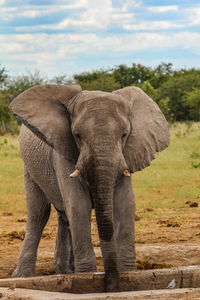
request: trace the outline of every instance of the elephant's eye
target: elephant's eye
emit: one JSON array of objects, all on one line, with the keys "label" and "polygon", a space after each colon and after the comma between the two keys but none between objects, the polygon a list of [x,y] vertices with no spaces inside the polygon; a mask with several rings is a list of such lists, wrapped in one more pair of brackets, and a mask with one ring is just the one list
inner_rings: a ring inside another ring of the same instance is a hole
[{"label": "elephant's eye", "polygon": [[127,133],[124,133],[121,137],[122,141],[125,141],[123,140],[127,137]]},{"label": "elephant's eye", "polygon": [[75,133],[75,137],[78,139],[82,138],[81,137],[79,133]]}]

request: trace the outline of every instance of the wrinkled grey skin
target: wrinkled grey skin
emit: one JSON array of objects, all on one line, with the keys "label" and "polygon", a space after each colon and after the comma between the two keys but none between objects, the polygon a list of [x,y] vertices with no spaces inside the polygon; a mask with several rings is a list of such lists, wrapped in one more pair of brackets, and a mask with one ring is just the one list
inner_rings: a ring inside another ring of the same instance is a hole
[{"label": "wrinkled grey skin", "polygon": [[[154,101],[138,88],[134,87],[129,87],[110,93],[98,91],[81,91],[80,86],[43,85],[31,88],[18,96],[11,104],[11,109],[14,115],[24,123],[20,135],[20,147],[24,165],[24,174],[28,217],[25,237],[18,264],[12,276],[30,276],[34,275],[37,250],[41,235],[50,213],[50,207],[52,203],[58,212],[58,231],[56,244],[54,268],[57,273],[80,272],[94,272],[96,268],[96,261],[91,239],[91,212],[94,205],[95,210],[105,271],[105,279],[106,291],[119,291],[119,271],[135,269],[134,226],[134,214],[135,206],[130,177],[123,176],[123,171],[127,170],[131,173],[143,169],[150,164],[157,151],[161,151],[169,145],[169,130],[167,122]],[[76,169],[80,170],[80,175],[75,178],[70,178],[70,174]]]}]

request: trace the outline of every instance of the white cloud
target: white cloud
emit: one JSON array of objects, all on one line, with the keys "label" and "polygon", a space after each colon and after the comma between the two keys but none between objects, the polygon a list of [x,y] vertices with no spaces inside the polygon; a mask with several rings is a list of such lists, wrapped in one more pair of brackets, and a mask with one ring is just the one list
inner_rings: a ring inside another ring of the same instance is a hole
[{"label": "white cloud", "polygon": [[[55,24],[42,24],[31,26],[18,26],[15,30],[22,32],[29,32],[51,30],[63,30],[69,28],[80,28],[81,31],[86,30],[95,29],[99,29],[106,30],[109,26],[114,25],[121,26],[122,24],[126,24],[134,19],[134,14],[130,12],[129,13],[120,11],[118,8],[113,8],[111,0],[94,0],[92,1],[88,1],[87,4],[81,14],[75,14],[70,17],[66,18],[59,22]],[[34,15],[34,12],[31,13]],[[81,0],[84,1],[86,0]]]},{"label": "white cloud", "polygon": [[195,7],[188,9],[185,10],[186,15],[188,19],[190,27],[191,26],[196,26],[200,25],[200,6],[196,7]]},{"label": "white cloud", "polygon": [[[32,25],[33,26],[16,26],[16,31],[21,32],[28,32],[52,30],[57,30],[57,31],[74,28],[83,31],[88,31],[97,29],[106,31],[109,27],[114,26],[120,27],[127,31],[150,30],[161,30],[182,28],[185,26],[185,22],[180,23],[168,20],[154,21],[150,21],[144,19],[145,15],[145,9],[144,10],[144,17],[138,21],[136,12],[138,8],[141,9],[144,5],[142,1],[130,0],[118,0],[117,5],[113,6],[112,0],[75,0],[73,3],[68,1],[60,1],[58,5],[43,5],[39,6],[35,5],[24,6],[22,11],[21,6],[11,7],[3,7],[4,13],[2,14],[4,19],[8,20],[17,17],[35,18],[39,16],[47,16],[53,14],[58,14],[62,11],[70,12],[70,17],[59,20],[57,23]],[[155,12],[160,12],[177,11],[179,6],[173,5],[169,6],[163,6],[147,7],[146,9]],[[81,13],[78,9],[82,8]]]},{"label": "white cloud", "polygon": [[[1,11],[2,17],[3,20],[10,21],[17,17],[23,17],[33,19],[37,17],[44,17],[53,14],[58,14],[62,11],[70,12],[70,16],[56,23],[47,24],[43,24],[28,26],[16,26],[16,30],[21,32],[23,31],[28,32],[32,32],[40,30],[44,31],[47,30],[63,30],[69,28],[79,28],[82,30],[83,28],[88,29],[96,28],[105,30],[111,25],[117,25],[118,27],[126,23],[134,18],[134,14],[130,10],[141,5],[141,1],[125,0],[119,0],[117,7],[113,7],[112,0],[77,0],[72,3],[70,2],[66,4],[66,1],[60,1],[61,4],[57,5],[39,5],[25,5],[22,10],[20,6],[8,7],[4,6]],[[77,10],[82,9],[81,13]]]},{"label": "white cloud", "polygon": [[[81,57],[93,57],[92,61],[96,61],[94,57],[103,64],[104,57],[133,57],[133,53],[138,53],[145,51],[148,56],[148,51],[156,53],[162,50],[184,49],[190,53],[200,54],[200,34],[196,32],[187,32],[186,29],[200,24],[200,6],[184,10],[181,6],[174,5],[149,7],[145,6],[141,0],[120,0],[116,1],[108,0],[76,0],[72,1],[68,0],[55,0],[53,5],[24,5],[23,10],[20,5],[13,7],[5,7],[5,0],[0,0],[0,5],[4,4],[1,10],[2,17],[8,21],[18,17],[18,24],[20,17],[25,17],[33,20],[31,24],[35,23],[33,19],[42,16],[44,21],[46,16],[56,14],[58,17],[60,12],[66,12],[65,18],[57,18],[57,23],[42,24],[27,26],[15,26],[14,30],[19,34],[14,34],[4,35],[0,35],[0,46],[1,58],[8,67],[15,68],[19,73],[23,69],[39,68],[44,73],[50,72],[55,74],[59,68],[67,70],[74,70],[75,66],[78,68],[77,64]],[[178,12],[177,19],[168,19],[164,14],[165,20],[159,19],[150,20],[148,15],[155,16],[153,12],[157,13],[174,12]],[[119,26],[126,33],[111,34],[112,30],[118,30]],[[66,31],[71,28],[78,33],[69,34],[60,32]],[[173,29],[179,29],[177,33],[174,33]],[[45,33],[47,30],[54,33],[49,34]],[[165,32],[169,29],[170,33]],[[107,29],[111,29],[108,33]],[[182,31],[184,27],[185,32]]]},{"label": "white cloud", "polygon": [[100,37],[95,34],[90,33],[80,34],[28,34],[10,35],[9,38],[5,35],[0,35],[1,53],[1,58],[8,70],[15,68],[19,74],[25,70],[33,70],[38,69],[43,73],[53,75],[62,73],[72,74],[83,69],[83,67],[78,65],[80,55],[84,57],[96,56],[104,65],[104,55],[107,57],[112,55],[112,58],[131,54],[131,56],[142,51],[158,53],[163,50],[184,49],[192,54],[193,53],[200,55],[200,33],[190,32],[183,32],[174,34],[158,33],[149,33],[133,33]]},{"label": "white cloud", "polygon": [[120,52],[122,53],[135,52],[144,50],[159,49],[163,49],[181,46],[186,49],[189,49],[193,52],[200,53],[200,33],[188,32],[184,32],[182,33],[171,34],[149,33],[133,33],[121,35],[116,35],[100,37],[95,34],[50,34],[52,35],[44,34],[28,34],[10,35],[8,40],[7,35],[0,35],[1,51],[3,48],[3,57],[8,57],[12,60],[13,55],[21,55],[25,57],[29,57],[32,56],[32,59],[41,62],[46,59],[52,58],[57,59],[74,59],[78,54],[91,53],[112,53],[115,55]]},{"label": "white cloud", "polygon": [[171,11],[178,11],[178,9],[179,9],[177,5],[173,5],[169,6],[159,6],[147,7],[147,11],[148,10],[155,13],[163,13]]},{"label": "white cloud", "polygon": [[191,51],[193,53],[200,55],[200,33],[194,32],[189,32],[185,31],[180,33],[174,34],[174,45],[179,46],[180,48],[182,47],[187,50]]},{"label": "white cloud", "polygon": [[142,6],[142,1],[140,0],[118,0],[118,10],[121,12],[129,12],[134,8],[138,8]]},{"label": "white cloud", "polygon": [[118,22],[121,21],[127,21],[131,19],[132,21],[134,17],[134,14],[132,13],[126,13],[122,14],[118,13],[113,13],[111,17],[112,19],[113,20]]},{"label": "white cloud", "polygon": [[[68,4],[66,4],[66,0],[61,6],[60,4],[54,5],[24,5],[23,8],[20,6],[7,7],[5,6],[1,8],[1,13],[4,20],[11,20],[17,17],[35,18],[37,17],[46,16],[57,13],[70,10],[75,10],[75,11],[79,9],[84,8],[87,6],[87,0],[77,0],[72,3]],[[4,0],[0,0],[0,1],[4,1]]]},{"label": "white cloud", "polygon": [[184,24],[179,24],[168,21],[142,21],[144,22],[140,22],[133,24],[126,24],[122,26],[124,29],[129,31],[134,30],[145,30],[149,31],[154,30],[163,30],[175,28],[183,28],[184,26]]}]

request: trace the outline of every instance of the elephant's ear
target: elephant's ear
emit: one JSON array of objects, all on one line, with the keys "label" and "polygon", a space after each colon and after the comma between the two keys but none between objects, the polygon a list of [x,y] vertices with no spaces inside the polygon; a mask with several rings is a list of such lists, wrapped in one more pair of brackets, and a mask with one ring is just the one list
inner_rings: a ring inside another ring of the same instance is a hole
[{"label": "elephant's ear", "polygon": [[152,160],[155,158],[155,153],[164,150],[169,144],[170,137],[169,134],[169,126],[164,116],[160,110],[157,104],[146,94],[139,88],[135,87],[128,87],[121,89],[114,92],[122,96],[124,100],[130,102],[130,114],[131,132],[127,140],[124,150],[124,154],[128,167],[131,172],[135,172],[141,170],[146,167],[150,165]]},{"label": "elephant's ear", "polygon": [[35,86],[26,90],[14,99],[10,105],[11,110],[16,118],[21,121],[42,140],[44,141],[62,155],[70,159],[75,160],[77,155],[77,149],[71,132],[70,119],[69,114],[66,108],[68,101],[81,92],[81,87],[78,85],[67,86],[61,85],[42,85],[40,86]]}]

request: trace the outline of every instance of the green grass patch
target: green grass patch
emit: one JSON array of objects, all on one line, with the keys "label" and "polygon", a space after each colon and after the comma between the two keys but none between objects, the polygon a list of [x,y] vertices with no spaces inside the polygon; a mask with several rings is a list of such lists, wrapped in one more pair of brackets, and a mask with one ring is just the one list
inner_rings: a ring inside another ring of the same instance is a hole
[{"label": "green grass patch", "polygon": [[200,160],[200,123],[194,123],[176,123],[172,125],[170,130],[171,136],[170,146],[165,150],[157,155],[156,159],[152,162],[151,166],[137,173],[133,174],[132,178],[134,190],[136,198],[136,206],[139,211],[146,208],[151,207],[156,209],[175,208],[178,210],[184,207],[185,201],[196,201],[200,195],[200,186],[199,182],[200,174],[200,168],[195,168],[191,165],[193,161],[196,165]]},{"label": "green grass patch", "polygon": [[19,149],[19,142],[17,136],[11,136],[8,135],[0,137],[0,195],[0,211],[13,211],[13,216],[20,215],[26,211],[24,190],[23,177],[22,160],[20,156]]}]

